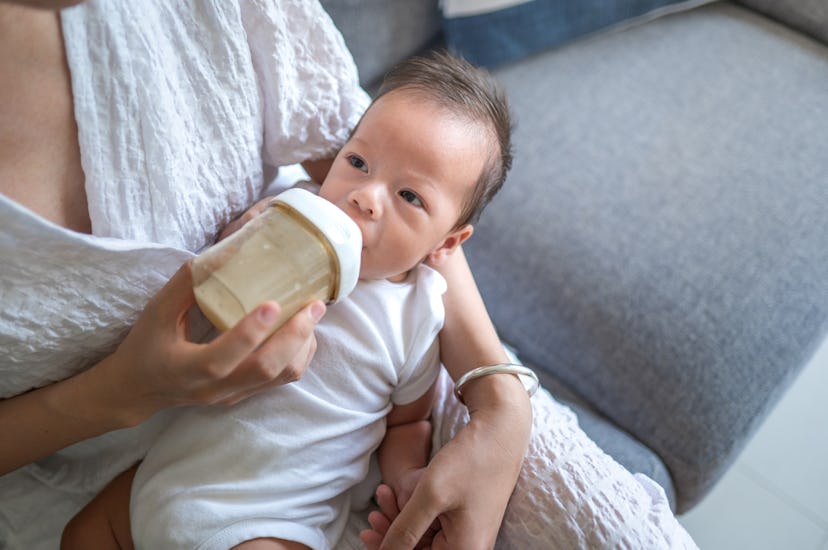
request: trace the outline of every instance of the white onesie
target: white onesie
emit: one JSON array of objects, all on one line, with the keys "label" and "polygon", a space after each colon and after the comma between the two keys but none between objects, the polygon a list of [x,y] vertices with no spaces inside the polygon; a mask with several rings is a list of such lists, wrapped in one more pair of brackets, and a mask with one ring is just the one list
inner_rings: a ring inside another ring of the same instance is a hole
[{"label": "white onesie", "polygon": [[353,499],[349,489],[366,477],[371,453],[378,447],[385,433],[385,417],[393,405],[416,401],[435,381],[440,370],[438,336],[444,317],[442,298],[447,283],[437,272],[422,264],[413,270],[405,282],[361,281],[347,299],[331,307],[316,329],[318,347],[310,367],[300,381],[270,390],[232,407],[195,407],[187,409],[162,433],[139,468],[134,481],[131,503],[132,534],[137,549],[226,549],[252,538],[271,537],[295,540],[316,549],[334,547],[344,528]]}]

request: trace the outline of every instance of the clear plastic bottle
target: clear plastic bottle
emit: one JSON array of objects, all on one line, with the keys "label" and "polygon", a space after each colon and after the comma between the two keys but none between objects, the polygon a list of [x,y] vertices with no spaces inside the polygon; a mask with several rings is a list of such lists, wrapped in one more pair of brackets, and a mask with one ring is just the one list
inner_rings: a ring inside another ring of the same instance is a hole
[{"label": "clear plastic bottle", "polygon": [[304,189],[291,189],[276,196],[264,212],[243,226],[239,231],[205,251],[195,259],[192,267],[195,298],[204,315],[219,329],[226,330],[235,325],[243,316],[265,301],[276,300],[282,308],[274,331],[297,311],[315,299],[333,303],[347,296],[353,289],[358,279],[362,242],[360,230],[353,220],[332,203]]}]

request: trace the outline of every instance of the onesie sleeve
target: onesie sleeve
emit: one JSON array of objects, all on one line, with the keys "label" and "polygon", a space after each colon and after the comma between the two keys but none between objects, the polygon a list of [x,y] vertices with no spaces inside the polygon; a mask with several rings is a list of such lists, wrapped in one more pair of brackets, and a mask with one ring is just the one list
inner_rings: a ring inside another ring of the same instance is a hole
[{"label": "onesie sleeve", "polygon": [[419,357],[417,362],[409,362],[408,367],[404,373],[405,377],[395,389],[390,399],[394,405],[403,405],[413,402],[425,393],[436,381],[440,372],[441,366],[439,351],[439,340],[436,334],[431,340],[431,344],[423,356]]},{"label": "onesie sleeve", "polygon": [[369,103],[369,98],[359,84],[356,65],[341,35],[331,19],[316,0],[249,0],[240,3],[242,20],[247,35],[262,104],[264,133],[263,158],[270,165],[279,166],[332,157],[344,143]]},{"label": "onesie sleeve", "polygon": [[417,276],[416,290],[403,311],[403,319],[422,319],[411,332],[407,347],[406,361],[400,371],[397,385],[392,393],[391,400],[396,405],[402,405],[412,402],[424,394],[436,380],[441,370],[439,333],[443,326],[445,318],[443,295],[447,288],[446,280],[436,271],[422,264],[416,268]]}]

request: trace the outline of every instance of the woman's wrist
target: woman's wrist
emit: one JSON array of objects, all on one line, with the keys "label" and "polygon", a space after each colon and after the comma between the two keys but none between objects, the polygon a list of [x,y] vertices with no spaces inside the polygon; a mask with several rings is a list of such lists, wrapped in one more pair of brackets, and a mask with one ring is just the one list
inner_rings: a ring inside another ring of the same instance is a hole
[{"label": "woman's wrist", "polygon": [[98,427],[101,433],[136,426],[150,417],[155,413],[140,405],[135,400],[135,388],[114,376],[116,369],[112,368],[112,363],[117,360],[114,355],[110,355],[94,366],[66,381],[71,387],[59,398],[69,401],[56,404],[62,409],[71,408],[73,414],[79,422]]},{"label": "woman's wrist", "polygon": [[539,387],[539,380],[536,374],[532,370],[525,366],[517,363],[504,362],[475,368],[465,373],[456,381],[454,390],[455,396],[465,403],[463,396],[463,389],[482,377],[494,375],[515,375],[527,381],[526,390],[530,399]]},{"label": "woman's wrist", "polygon": [[463,399],[471,414],[476,411],[490,409],[514,408],[517,415],[526,416],[528,423],[531,423],[531,412],[530,397],[518,376],[509,374],[485,376],[475,379],[464,385],[463,390]]},{"label": "woman's wrist", "polygon": [[491,433],[492,437],[496,437],[499,444],[513,453],[521,460],[528,446],[532,427],[532,411],[530,398],[518,377],[513,375],[502,375],[498,376],[486,376],[478,379],[464,389],[464,399],[470,415],[470,424],[475,424]]}]

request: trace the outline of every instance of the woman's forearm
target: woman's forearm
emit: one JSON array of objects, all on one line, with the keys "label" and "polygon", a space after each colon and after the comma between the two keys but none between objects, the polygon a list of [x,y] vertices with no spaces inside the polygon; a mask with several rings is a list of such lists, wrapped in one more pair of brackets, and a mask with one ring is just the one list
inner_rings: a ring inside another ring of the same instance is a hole
[{"label": "woman's forearm", "polygon": [[[441,358],[452,377],[456,380],[465,373],[477,367],[505,362],[508,358],[487,311],[462,250],[458,249],[455,253],[447,257],[445,262],[435,266],[447,280],[448,290],[444,298],[446,314],[445,325],[440,334]],[[517,377],[508,375],[493,375],[479,378],[468,384],[463,390],[464,400],[472,414],[481,407],[500,409],[504,407],[518,420],[528,441],[528,433],[531,423],[531,410],[525,390]]]},{"label": "woman's forearm", "polygon": [[6,444],[0,456],[0,475],[4,474],[43,457],[72,444],[128,425],[127,419],[118,417],[117,397],[102,378],[100,369],[93,368],[74,377],[10,398],[0,401],[0,437]]},{"label": "woman's forearm", "polygon": [[446,278],[448,288],[444,300],[446,315],[444,327],[440,334],[441,350],[441,359],[455,380],[471,369],[484,365],[506,361],[506,355],[498,337],[464,256],[462,249],[458,249],[438,265],[433,266]]}]

